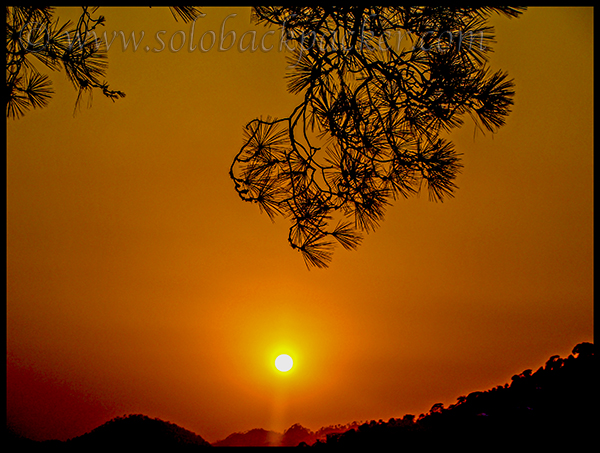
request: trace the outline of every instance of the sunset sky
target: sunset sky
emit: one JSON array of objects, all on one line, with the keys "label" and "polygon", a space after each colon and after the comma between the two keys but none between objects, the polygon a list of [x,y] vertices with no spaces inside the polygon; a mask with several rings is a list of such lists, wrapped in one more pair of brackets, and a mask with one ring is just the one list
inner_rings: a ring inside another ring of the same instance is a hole
[{"label": "sunset sky", "polygon": [[[315,431],[322,426],[424,413],[435,403],[453,404],[458,396],[502,385],[526,368],[538,369],[551,355],[567,356],[578,342],[593,341],[593,8],[530,8],[518,19],[492,16],[497,41],[490,59],[490,68],[506,70],[516,83],[515,106],[504,127],[495,135],[478,132],[470,120],[449,136],[464,159],[455,197],[440,203],[429,202],[427,194],[393,203],[379,229],[367,236],[356,252],[337,249],[329,269],[309,269],[287,242],[289,222],[281,217],[274,222],[238,197],[227,171],[243,142],[242,127],[255,117],[286,117],[300,100],[286,91],[286,54],[279,51],[279,33],[250,22],[250,8],[203,8],[194,30],[194,46],[207,31],[237,33],[234,48],[189,51],[191,25],[175,21],[168,8],[101,8],[109,38],[114,31],[146,36],[137,51],[115,39],[109,51],[108,82],[128,96],[113,103],[98,93],[73,116],[76,94],[63,73],[51,73],[55,94],[48,108],[32,110],[19,120],[7,120],[7,419],[18,432],[35,440],[71,439],[119,415],[140,413],[175,423],[213,442],[233,432],[259,428],[282,431],[296,422]],[[239,38],[250,29],[272,50],[240,51]],[[294,357],[294,367],[286,374],[274,369],[275,357],[284,352]],[[77,20],[79,8],[57,8],[60,20]],[[167,48],[156,52],[143,50],[161,47],[155,38],[158,31]]]}]

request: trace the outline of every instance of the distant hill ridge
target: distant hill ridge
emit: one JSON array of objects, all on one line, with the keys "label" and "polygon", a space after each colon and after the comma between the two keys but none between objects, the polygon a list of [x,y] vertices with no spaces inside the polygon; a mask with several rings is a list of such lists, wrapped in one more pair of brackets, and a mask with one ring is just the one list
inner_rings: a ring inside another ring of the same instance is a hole
[{"label": "distant hill ridge", "polygon": [[232,447],[245,446],[254,446],[261,447],[276,446],[280,445],[282,438],[282,434],[274,431],[267,430],[260,428],[256,428],[243,432],[239,432],[233,433],[226,437],[225,439],[212,443],[213,446],[220,447],[228,446]]},{"label": "distant hill ridge", "polygon": [[254,429],[244,432],[238,432],[231,434],[222,440],[212,443],[213,446],[220,447],[257,447],[280,446],[286,447],[297,446],[302,443],[307,445],[311,445],[319,440],[324,440],[330,435],[343,433],[358,427],[360,424],[355,422],[345,425],[333,425],[321,428],[315,432],[298,424],[293,425],[282,433],[260,429]]},{"label": "distant hill ridge", "polygon": [[[598,379],[594,343],[579,343],[567,358],[553,356],[535,372],[529,369],[513,376],[510,383],[485,391],[478,391],[457,398],[457,402],[446,408],[442,403],[434,404],[429,412],[418,417],[408,414],[402,418],[324,427],[314,432],[298,424],[293,425],[282,434],[257,428],[243,433],[234,433],[211,445],[216,447],[229,446],[310,446],[318,448],[338,447],[371,449],[375,447],[406,451],[419,451],[451,447],[485,451],[513,450],[567,447],[569,452],[587,448],[598,425],[597,385]],[[35,442],[18,436],[8,429],[5,438],[10,451],[103,451],[118,452],[147,450],[154,451],[189,452],[212,446],[200,436],[175,424],[140,414],[135,414],[116,418],[87,433],[64,442],[56,441]]]}]

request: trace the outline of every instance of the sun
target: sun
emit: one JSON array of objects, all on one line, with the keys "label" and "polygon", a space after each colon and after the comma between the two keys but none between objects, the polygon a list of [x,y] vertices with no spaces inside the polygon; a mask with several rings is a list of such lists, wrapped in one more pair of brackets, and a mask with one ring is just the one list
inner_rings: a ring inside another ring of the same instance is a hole
[{"label": "sun", "polygon": [[282,354],[277,357],[275,361],[275,366],[278,370],[282,372],[286,372],[290,370],[293,366],[293,360],[290,356],[286,354]]}]

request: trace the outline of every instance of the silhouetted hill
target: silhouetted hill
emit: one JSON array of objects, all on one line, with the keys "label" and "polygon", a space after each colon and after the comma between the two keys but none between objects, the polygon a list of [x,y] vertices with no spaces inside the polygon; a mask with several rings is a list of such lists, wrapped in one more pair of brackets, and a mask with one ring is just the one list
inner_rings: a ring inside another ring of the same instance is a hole
[{"label": "silhouetted hill", "polygon": [[255,428],[245,432],[240,432],[232,433],[224,439],[213,443],[212,445],[216,447],[235,447],[246,446],[259,447],[276,446],[280,444],[282,436],[283,434],[259,428]]},{"label": "silhouetted hill", "polygon": [[66,441],[67,446],[78,451],[84,451],[92,447],[106,449],[105,451],[114,451],[118,449],[122,451],[138,451],[142,450],[161,451],[188,452],[197,451],[199,447],[206,447],[211,445],[200,436],[175,424],[163,421],[159,419],[153,419],[141,414],[136,414],[123,417],[118,417],[81,436]]},{"label": "silhouetted hill", "polygon": [[330,447],[376,449],[388,448],[400,451],[417,451],[454,448],[471,451],[559,451],[586,451],[594,444],[592,436],[598,425],[598,407],[597,392],[598,378],[594,351],[596,347],[591,343],[580,343],[565,360],[555,355],[534,373],[529,369],[512,377],[512,382],[483,392],[476,392],[458,398],[456,403],[446,408],[440,403],[434,404],[428,414],[421,414],[417,419],[412,415],[407,415],[400,419],[366,423],[344,433],[329,435],[326,440],[316,442],[313,447]]},{"label": "silhouetted hill", "polygon": [[97,451],[116,452],[155,451],[176,452],[196,452],[211,445],[200,436],[175,424],[156,419],[150,418],[144,415],[137,414],[121,417],[117,417],[85,434],[63,442],[56,440],[37,442],[21,437],[7,429],[7,441],[8,451],[20,452],[24,451],[43,452],[93,452]]}]

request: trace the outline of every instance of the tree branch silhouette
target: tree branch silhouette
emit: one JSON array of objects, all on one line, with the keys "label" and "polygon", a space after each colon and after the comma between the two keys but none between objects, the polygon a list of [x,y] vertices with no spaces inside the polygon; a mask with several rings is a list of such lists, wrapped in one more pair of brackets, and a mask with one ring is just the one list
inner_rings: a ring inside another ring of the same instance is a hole
[{"label": "tree branch silhouette", "polygon": [[[81,6],[82,12],[76,24],[69,22],[61,24],[54,17],[54,7],[42,7],[17,6],[19,7],[6,7],[6,116],[16,119],[22,117],[29,109],[46,107],[53,94],[52,82],[48,76],[39,72],[36,63],[40,64],[53,71],[64,71],[68,79],[78,92],[75,109],[79,106],[84,96],[88,96],[90,102],[93,90],[100,90],[103,95],[114,101],[125,96],[124,92],[111,89],[104,79],[107,68],[107,50],[96,34],[96,29],[105,24],[105,17],[96,15],[98,7]],[[170,7],[173,16],[182,18],[186,22],[191,21],[201,13],[196,8],[188,6]]]},{"label": "tree branch silhouette", "polygon": [[[383,219],[387,207],[393,200],[418,194],[425,185],[431,200],[440,201],[454,195],[456,177],[463,165],[452,143],[440,135],[462,125],[467,114],[481,130],[494,132],[503,125],[513,103],[514,84],[503,71],[491,72],[486,63],[494,41],[493,28],[487,24],[488,15],[495,13],[517,18],[524,8],[517,7],[456,8],[452,7],[341,7],[254,7],[252,16],[255,23],[279,26],[288,49],[292,47],[287,76],[289,93],[301,95],[301,101],[287,118],[259,118],[247,123],[244,132],[244,143],[231,165],[230,176],[242,200],[256,203],[272,219],[281,214],[292,222],[287,239],[293,249],[300,251],[308,267],[328,267],[336,244],[354,250],[361,242],[363,233],[374,231]],[[396,47],[391,43],[394,35],[399,38]]]}]

